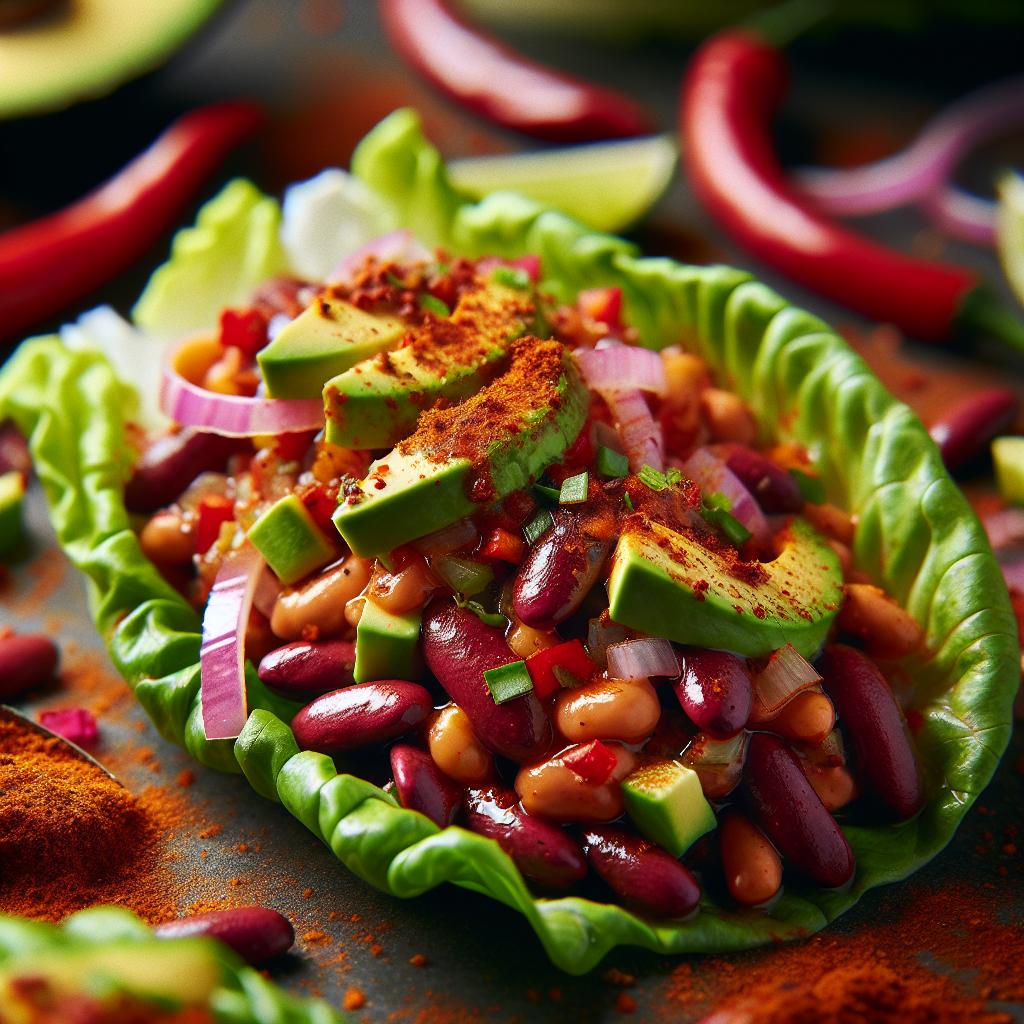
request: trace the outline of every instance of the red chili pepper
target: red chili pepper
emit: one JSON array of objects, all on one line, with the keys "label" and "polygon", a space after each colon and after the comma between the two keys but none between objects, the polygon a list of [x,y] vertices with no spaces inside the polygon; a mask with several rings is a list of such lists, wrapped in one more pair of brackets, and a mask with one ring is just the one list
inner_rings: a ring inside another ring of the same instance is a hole
[{"label": "red chili pepper", "polygon": [[577,638],[557,645],[537,651],[526,659],[526,666],[534,685],[534,689],[538,697],[543,699],[551,696],[560,689],[560,683],[555,673],[556,668],[561,668],[579,680],[587,681],[597,668],[587,654],[582,642]]},{"label": "red chili pepper", "polygon": [[772,118],[786,91],[788,75],[782,52],[747,31],[722,32],[705,43],[691,60],[682,89],[681,127],[687,170],[696,194],[718,222],[754,256],[800,283],[873,319],[890,322],[922,341],[943,341],[962,327],[980,326],[1017,347],[1024,347],[1024,328],[983,288],[976,272],[898,253],[834,223],[813,210],[791,190],[775,152],[771,132]]},{"label": "red chili pepper", "polygon": [[586,783],[600,785],[608,780],[618,763],[615,753],[607,746],[599,740],[595,740],[562,756],[562,761],[575,774]]},{"label": "red chili pepper", "polygon": [[194,535],[196,551],[200,555],[205,554],[218,538],[221,525],[234,519],[234,502],[229,498],[217,495],[210,495],[200,501],[197,508]]},{"label": "red chili pepper", "polygon": [[0,236],[0,340],[14,337],[83,296],[138,260],[177,220],[197,190],[230,150],[255,130],[262,118],[259,108],[247,102],[231,102],[204,107],[180,117],[150,147],[99,188],[60,211],[15,228]]},{"label": "red chili pepper", "polygon": [[526,551],[526,544],[522,538],[500,527],[496,527],[489,535],[480,550],[480,555],[487,558],[496,559],[516,565],[522,561]]},{"label": "red chili pepper", "polygon": [[382,23],[394,46],[423,77],[457,102],[501,126],[551,141],[580,142],[647,134],[653,129],[645,112],[632,101],[616,92],[590,84],[523,58],[501,42],[473,28],[457,17],[445,0],[379,0]]}]

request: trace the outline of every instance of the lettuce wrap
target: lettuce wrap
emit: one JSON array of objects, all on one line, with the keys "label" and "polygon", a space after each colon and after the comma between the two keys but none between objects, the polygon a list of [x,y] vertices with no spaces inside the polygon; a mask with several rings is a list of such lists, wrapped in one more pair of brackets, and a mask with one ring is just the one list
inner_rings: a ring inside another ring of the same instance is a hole
[{"label": "lettuce wrap", "polygon": [[[457,827],[441,830],[372,784],[340,772],[328,756],[299,749],[287,723],[297,707],[266,692],[249,667],[249,720],[236,742],[206,740],[200,720],[199,618],[142,555],[122,500],[122,484],[130,470],[124,416],[124,387],[103,355],[86,345],[70,350],[56,336],[26,341],[0,376],[0,417],[11,417],[28,436],[60,544],[88,579],[92,612],[115,663],[162,735],[214,769],[243,772],[258,794],[279,801],[363,880],[396,896],[412,897],[447,881],[488,895],[526,915],[551,959],[569,973],[586,972],[617,944],[633,944],[668,954],[739,950],[815,932],[854,904],[867,889],[905,877],[940,852],[990,778],[1008,741],[1020,654],[1007,590],[986,538],[965,499],[943,468],[937,448],[912,412],[888,394],[862,361],[827,325],[737,269],[642,258],[628,242],[591,231],[564,215],[507,192],[472,204],[450,186],[440,154],[423,139],[415,113],[399,110],[375,128],[354,153],[353,174],[374,194],[387,222],[410,228],[422,242],[462,255],[541,256],[544,288],[564,301],[583,288],[618,286],[643,343],[658,348],[680,341],[714,366],[719,384],[740,394],[758,415],[764,440],[795,441],[807,447],[832,501],[857,514],[856,564],[907,608],[925,629],[928,656],[908,658],[898,669],[922,723],[915,736],[927,779],[928,802],[917,818],[897,825],[844,825],[859,868],[849,888],[829,892],[791,881],[769,911],[724,909],[705,894],[699,914],[685,922],[651,923],[616,905],[574,897],[537,899],[497,843]],[[246,182],[233,182],[203,209],[196,226],[178,233],[170,260],[156,272],[134,312],[135,322],[159,339],[214,323],[220,307],[241,300],[262,278],[292,266],[280,238],[278,205]]]}]

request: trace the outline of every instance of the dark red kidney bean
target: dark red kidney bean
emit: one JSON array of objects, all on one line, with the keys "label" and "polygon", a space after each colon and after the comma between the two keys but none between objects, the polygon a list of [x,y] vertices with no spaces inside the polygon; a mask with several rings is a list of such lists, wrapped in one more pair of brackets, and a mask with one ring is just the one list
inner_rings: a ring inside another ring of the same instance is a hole
[{"label": "dark red kidney bean", "polygon": [[517,617],[526,625],[536,628],[549,628],[565,620],[577,609],[597,581],[610,549],[611,542],[590,538],[581,528],[577,516],[571,513],[555,511],[554,524],[532,547],[521,565],[513,587],[513,608]]},{"label": "dark red kidney bean", "polygon": [[587,874],[587,863],[577,843],[560,827],[544,820],[527,814],[520,805],[515,791],[497,787],[467,790],[464,802],[466,823],[471,830],[496,841],[513,860],[523,876],[547,889],[558,890],[569,888]]},{"label": "dark red kidney bean", "polygon": [[247,906],[238,908],[204,913],[159,924],[153,929],[160,938],[208,937],[221,941],[248,963],[258,965],[287,951],[294,944],[294,930],[290,921],[277,911],[257,906]]},{"label": "dark red kidney bean", "polygon": [[846,838],[809,783],[795,754],[778,737],[756,732],[751,737],[747,756],[745,781],[749,806],[756,822],[788,862],[805,875],[822,886],[831,888],[843,885],[852,877],[855,867],[854,857]]},{"label": "dark red kidney bean", "polygon": [[248,439],[231,438],[184,428],[175,433],[163,436],[147,448],[134,467],[134,471],[125,488],[124,501],[129,511],[140,513],[152,512],[175,501],[202,472],[223,470],[230,456],[244,449]]},{"label": "dark red kidney bean", "polygon": [[258,668],[258,677],[270,690],[282,696],[296,700],[307,701],[331,691],[352,685],[356,646],[351,642],[337,640],[318,643],[299,641],[277,648],[263,657]]},{"label": "dark red kidney bean", "polygon": [[396,791],[401,806],[420,812],[443,828],[452,823],[459,808],[461,797],[461,788],[441,772],[428,752],[405,744],[397,744],[391,748],[390,761]]},{"label": "dark red kidney bean", "polygon": [[533,691],[499,705],[494,702],[484,677],[484,672],[517,660],[507,644],[501,629],[484,624],[472,611],[459,607],[450,599],[432,602],[426,609],[423,622],[423,648],[427,665],[454,702],[466,713],[479,740],[492,751],[520,763],[541,758],[553,737],[551,722]]},{"label": "dark red kidney bean", "polygon": [[698,906],[700,895],[698,883],[688,869],[666,851],[637,835],[617,827],[591,827],[584,832],[584,848],[588,861],[598,875],[629,905],[640,912],[661,918],[679,918],[689,916]]},{"label": "dark red kidney bean", "polygon": [[0,423],[0,474],[15,470],[27,478],[31,470],[31,458],[26,440],[14,425],[9,422]]},{"label": "dark red kidney bean", "polygon": [[887,681],[873,661],[856,649],[842,644],[827,646],[818,664],[825,690],[835,705],[842,731],[851,745],[855,775],[859,782],[900,821],[912,817],[922,807],[924,796],[920,771],[902,712]]},{"label": "dark red kidney bean", "polygon": [[930,427],[930,434],[938,446],[944,463],[950,471],[957,470],[985,452],[993,438],[1006,431],[1015,420],[1019,406],[1019,400],[1015,391],[1002,387],[993,387],[972,394],[956,404]]},{"label": "dark red kidney bean", "polygon": [[11,635],[0,638],[0,699],[11,699],[31,688],[46,682],[54,676],[59,660],[59,651],[51,639],[41,635]]},{"label": "dark red kidney bean", "polygon": [[431,696],[425,688],[415,683],[391,680],[368,683],[337,690],[314,699],[297,713],[291,724],[299,747],[331,755],[358,750],[387,741],[407,732],[425,720],[433,709]]},{"label": "dark red kidney bean", "polygon": [[724,739],[736,735],[747,723],[752,710],[753,690],[750,674],[744,659],[726,652],[700,649],[685,649],[680,656],[682,673],[674,688],[682,708],[697,727],[717,739]]},{"label": "dark red kidney bean", "polygon": [[726,464],[752,494],[764,512],[771,514],[780,513],[797,513],[802,509],[804,501],[797,483],[788,472],[757,451],[737,443],[722,446]]}]

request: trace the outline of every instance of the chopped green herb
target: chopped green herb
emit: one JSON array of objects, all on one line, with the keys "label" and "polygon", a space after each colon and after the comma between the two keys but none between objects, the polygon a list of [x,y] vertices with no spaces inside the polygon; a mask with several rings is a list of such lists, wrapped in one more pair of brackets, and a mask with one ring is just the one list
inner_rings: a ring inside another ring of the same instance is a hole
[{"label": "chopped green herb", "polygon": [[407,286],[404,281],[392,272],[386,272],[386,277],[389,283],[395,287],[405,290]]},{"label": "chopped green herb", "polygon": [[428,293],[423,293],[418,298],[418,303],[421,308],[441,317],[450,317],[451,311],[446,303],[434,296]]},{"label": "chopped green herb", "polygon": [[668,482],[664,474],[649,465],[645,464],[637,475],[639,480],[652,490],[659,491],[663,490],[668,486]]},{"label": "chopped green herb", "polygon": [[482,563],[449,555],[435,560],[434,569],[454,591],[467,597],[480,593],[493,581],[494,575],[492,568]]},{"label": "chopped green herb", "polygon": [[534,518],[524,525],[523,530],[524,537],[528,544],[534,544],[553,524],[553,518],[550,512],[546,510],[542,510]]},{"label": "chopped green herb", "polygon": [[561,489],[541,484],[533,484],[533,491],[540,501],[545,504],[557,504],[560,499]]},{"label": "chopped green herb", "polygon": [[627,476],[629,471],[629,464],[627,456],[605,446],[599,446],[596,462],[598,472],[608,478],[621,478]]},{"label": "chopped green herb", "polygon": [[713,492],[702,499],[704,505],[710,509],[719,510],[726,512],[731,512],[732,508],[732,502],[726,495],[721,492]]},{"label": "chopped green herb", "polygon": [[493,270],[491,278],[494,282],[517,290],[527,290],[530,286],[530,278],[527,272],[520,268],[500,266]]},{"label": "chopped green herb", "polygon": [[506,616],[499,613],[495,613],[487,612],[485,608],[477,602],[473,601],[468,601],[465,606],[466,608],[474,613],[480,621],[487,625],[503,628],[505,628],[509,625],[510,621]]},{"label": "chopped green herb", "polygon": [[668,485],[676,485],[680,483],[684,480],[684,475],[681,470],[675,467],[670,467],[665,474]]},{"label": "chopped green herb", "polygon": [[533,687],[532,679],[526,667],[525,661],[521,660],[509,664],[485,671],[484,678],[495,703],[499,705],[532,691]]},{"label": "chopped green herb", "polygon": [[813,504],[823,504],[826,499],[825,487],[823,481],[819,478],[808,474],[796,468],[791,468],[788,472],[796,483],[804,501]]},{"label": "chopped green herb", "polygon": [[589,473],[584,471],[566,478],[562,483],[558,499],[560,504],[578,504],[587,501],[589,486]]},{"label": "chopped green herb", "polygon": [[631,513],[635,511],[634,504],[630,494],[628,492],[624,492],[623,498],[625,504],[627,508]]},{"label": "chopped green herb", "polygon": [[718,528],[732,544],[739,546],[749,539],[752,535],[748,529],[726,509],[705,504],[701,511],[706,522]]}]

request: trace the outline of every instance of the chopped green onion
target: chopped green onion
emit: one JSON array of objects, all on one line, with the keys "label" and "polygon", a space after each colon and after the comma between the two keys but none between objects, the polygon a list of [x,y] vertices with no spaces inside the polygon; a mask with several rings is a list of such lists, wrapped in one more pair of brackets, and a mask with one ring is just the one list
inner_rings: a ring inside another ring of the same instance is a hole
[{"label": "chopped green onion", "polygon": [[621,478],[627,476],[629,471],[629,464],[627,456],[605,446],[599,446],[596,462],[599,473],[608,478]]},{"label": "chopped green onion", "polygon": [[512,267],[500,266],[493,270],[491,277],[492,281],[514,289],[523,290],[529,289],[531,283],[529,275],[524,269]]},{"label": "chopped green onion", "polygon": [[533,489],[534,493],[543,503],[550,504],[558,504],[560,497],[560,489],[546,485],[540,484],[534,484]]},{"label": "chopped green onion", "polygon": [[485,671],[484,678],[494,702],[499,705],[533,691],[533,684],[532,679],[526,667],[525,661],[521,660],[509,664]]},{"label": "chopped green onion", "polygon": [[528,544],[534,544],[553,524],[553,518],[550,512],[546,510],[542,510],[534,518],[524,525],[523,530],[523,534]]},{"label": "chopped green onion", "polygon": [[664,474],[647,464],[645,464],[637,475],[639,480],[652,490],[659,491],[663,490],[668,486],[668,482]]},{"label": "chopped green onion", "polygon": [[684,480],[684,475],[681,470],[675,467],[670,467],[665,474],[666,479],[669,485],[676,485],[680,483]]},{"label": "chopped green onion", "polygon": [[432,566],[435,570],[454,591],[467,597],[480,593],[494,580],[494,573],[490,566],[472,560],[451,556],[444,556],[436,560]]},{"label": "chopped green onion", "polygon": [[477,602],[473,601],[468,601],[465,606],[469,610],[473,612],[481,622],[487,625],[503,628],[507,628],[511,621],[504,614],[487,612],[485,608]]},{"label": "chopped green onion", "polygon": [[407,286],[406,286],[405,282],[392,272],[388,271],[386,274],[386,278],[391,285],[400,289],[405,290]]},{"label": "chopped green onion", "polygon": [[820,478],[810,475],[796,468],[791,468],[788,472],[796,483],[804,501],[813,504],[823,504],[826,499],[824,483]]},{"label": "chopped green onion", "polygon": [[727,512],[731,512],[732,508],[732,502],[725,494],[716,491],[706,496],[702,500],[704,505],[711,509]]},{"label": "chopped green onion", "polygon": [[752,536],[751,532],[737,519],[723,508],[705,505],[701,512],[705,521],[719,529],[733,545],[738,546],[742,544]]},{"label": "chopped green onion", "polygon": [[589,475],[587,470],[566,478],[562,483],[558,499],[560,504],[578,504],[587,501],[589,486]]},{"label": "chopped green onion", "polygon": [[450,317],[451,311],[446,303],[434,296],[428,293],[424,293],[418,296],[418,303],[421,308],[441,317]]},{"label": "chopped green onion", "polygon": [[631,513],[635,511],[634,504],[630,494],[628,492],[624,492],[623,499],[624,497],[624,502],[627,508]]}]

